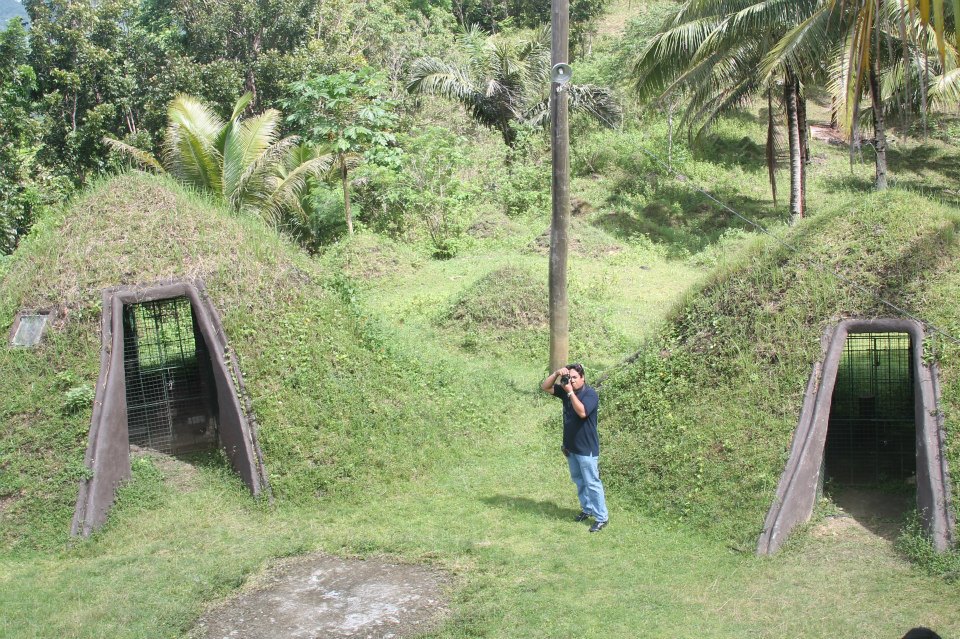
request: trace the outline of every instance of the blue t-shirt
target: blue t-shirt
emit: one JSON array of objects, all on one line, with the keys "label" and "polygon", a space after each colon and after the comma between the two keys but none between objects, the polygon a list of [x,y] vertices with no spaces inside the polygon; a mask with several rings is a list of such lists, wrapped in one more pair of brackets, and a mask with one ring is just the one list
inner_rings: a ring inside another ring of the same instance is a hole
[{"label": "blue t-shirt", "polygon": [[575,392],[586,412],[586,418],[580,418],[573,408],[571,400],[562,386],[555,384],[553,391],[554,396],[563,401],[563,418],[564,424],[563,445],[569,452],[579,455],[599,456],[599,441],[597,423],[598,395],[594,388],[585,384],[580,390]]}]

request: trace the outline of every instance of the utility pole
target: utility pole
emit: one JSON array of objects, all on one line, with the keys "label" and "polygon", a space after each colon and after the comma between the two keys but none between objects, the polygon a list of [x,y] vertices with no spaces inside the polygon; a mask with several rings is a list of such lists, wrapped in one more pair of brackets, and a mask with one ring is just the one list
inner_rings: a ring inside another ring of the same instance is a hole
[{"label": "utility pole", "polygon": [[567,272],[568,230],[570,214],[569,183],[569,155],[568,94],[564,86],[569,79],[569,67],[566,67],[564,78],[558,78],[557,65],[567,65],[569,56],[569,0],[551,0],[551,15],[552,37],[551,59],[552,73],[550,106],[551,110],[552,188],[552,213],[549,276],[550,354],[550,370],[553,371],[566,364],[569,356],[569,312],[567,292]]}]

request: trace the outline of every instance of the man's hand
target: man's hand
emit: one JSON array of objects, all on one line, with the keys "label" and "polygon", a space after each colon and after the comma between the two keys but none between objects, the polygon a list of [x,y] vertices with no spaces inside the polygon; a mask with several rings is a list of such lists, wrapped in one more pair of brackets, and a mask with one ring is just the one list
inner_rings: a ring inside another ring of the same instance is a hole
[{"label": "man's hand", "polygon": [[[541,386],[543,391],[552,394],[553,392],[554,384],[559,384],[559,380],[561,376],[569,374],[569,369],[566,367],[562,367],[547,377],[543,382]],[[570,393],[570,390],[565,391]]]}]

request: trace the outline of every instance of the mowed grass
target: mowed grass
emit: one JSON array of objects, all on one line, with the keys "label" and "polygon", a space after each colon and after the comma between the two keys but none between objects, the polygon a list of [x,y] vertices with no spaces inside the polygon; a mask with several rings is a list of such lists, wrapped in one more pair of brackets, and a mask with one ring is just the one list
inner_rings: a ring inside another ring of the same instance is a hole
[{"label": "mowed grass", "polygon": [[434,637],[740,637],[898,636],[914,625],[927,625],[950,637],[960,630],[957,586],[926,575],[895,555],[888,542],[875,537],[801,538],[776,558],[762,559],[733,551],[715,540],[631,509],[618,494],[610,494],[611,525],[597,536],[572,521],[577,505],[551,428],[556,407],[549,398],[535,400],[507,390],[500,394],[507,407],[498,419],[502,437],[486,442],[461,463],[444,465],[413,480],[303,507],[266,508],[253,503],[229,472],[215,466],[202,469],[192,487],[161,485],[155,473],[141,468],[105,531],[59,554],[6,556],[0,563],[0,635],[8,637],[170,637],[182,635],[207,602],[230,593],[274,557],[321,550],[347,556],[397,559],[434,565],[448,573],[452,615]]}]

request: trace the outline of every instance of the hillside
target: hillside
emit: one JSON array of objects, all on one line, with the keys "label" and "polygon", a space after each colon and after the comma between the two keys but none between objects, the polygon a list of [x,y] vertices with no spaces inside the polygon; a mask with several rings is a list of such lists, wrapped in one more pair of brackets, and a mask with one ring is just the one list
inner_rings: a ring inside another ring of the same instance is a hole
[{"label": "hillside", "polygon": [[9,326],[18,309],[54,308],[55,324],[38,350],[0,349],[0,464],[4,469],[0,491],[3,505],[2,532],[5,545],[49,546],[65,541],[87,441],[91,406],[69,398],[91,393],[99,368],[101,290],[109,286],[152,283],[180,278],[203,282],[220,315],[240,362],[261,428],[259,436],[275,497],[285,501],[306,499],[373,481],[386,482],[405,479],[403,469],[427,466],[443,456],[446,429],[438,427],[429,459],[420,445],[423,421],[446,424],[455,401],[461,421],[465,402],[444,392],[421,394],[417,405],[382,400],[386,397],[412,393],[433,376],[428,365],[396,354],[380,338],[378,326],[355,305],[350,283],[336,272],[324,272],[304,254],[282,241],[258,220],[238,218],[164,180],[133,173],[110,180],[92,189],[61,215],[46,220],[28,244],[10,260],[0,282],[0,323]]},{"label": "hillside", "polygon": [[[523,219],[525,238],[484,240],[450,260],[430,260],[398,244],[364,233],[311,259],[252,218],[238,217],[161,179],[130,173],[97,185],[56,217],[48,217],[0,271],[0,315],[7,323],[20,306],[58,306],[58,321],[38,351],[0,349],[4,546],[0,551],[0,626],[13,637],[188,637],[207,607],[257,583],[267,565],[313,552],[430,565],[449,575],[450,615],[433,636],[555,637],[592,627],[587,636],[636,636],[636,628],[685,636],[895,636],[918,622],[948,633],[960,627],[955,586],[910,564],[879,536],[800,536],[776,558],[760,561],[751,555],[753,536],[783,457],[808,363],[818,350],[820,314],[866,312],[873,308],[766,242],[752,241],[742,259],[721,268],[679,307],[676,295],[699,277],[688,260],[669,260],[648,242],[620,243],[594,228],[577,254],[571,280],[581,321],[576,357],[585,354],[589,380],[606,367],[614,373],[603,385],[601,428],[612,525],[597,538],[573,522],[576,500],[557,446],[558,406],[535,389],[542,376],[542,254],[535,242],[543,221]],[[105,527],[91,538],[64,547],[91,413],[81,399],[97,377],[100,288],[117,283],[145,283],[174,277],[202,277],[239,359],[260,425],[260,439],[276,498],[273,505],[253,500],[217,454],[179,460],[138,457]],[[903,193],[865,198],[811,220],[788,236],[805,254],[879,286],[870,273],[901,273],[895,294],[919,307],[950,309],[953,213],[946,207]],[[678,308],[663,340],[654,339],[633,366],[615,366],[623,345],[658,333],[665,311]],[[687,478],[696,452],[704,449],[716,460]],[[573,576],[567,556],[594,567],[589,579]],[[798,344],[791,337],[798,327],[811,333]],[[776,385],[763,382],[767,373],[784,376]],[[780,401],[773,421],[764,407]],[[944,389],[957,396],[953,376]],[[863,609],[886,611],[865,619]]]},{"label": "hillside", "polygon": [[[739,258],[723,264],[703,285],[689,292],[673,313],[668,327],[636,354],[634,361],[617,369],[603,385],[609,451],[618,488],[646,507],[711,531],[747,550],[756,539],[786,459],[812,362],[821,359],[820,340],[824,328],[846,318],[873,318],[895,316],[877,297],[907,309],[956,336],[960,320],[960,305],[955,299],[960,280],[955,265],[960,249],[956,234],[960,219],[957,209],[900,191],[847,199],[781,236],[793,251],[771,238],[755,240]],[[932,338],[928,348],[941,367],[951,466],[955,468],[960,460],[960,441],[954,416],[960,397],[960,351],[950,339]]]}]

